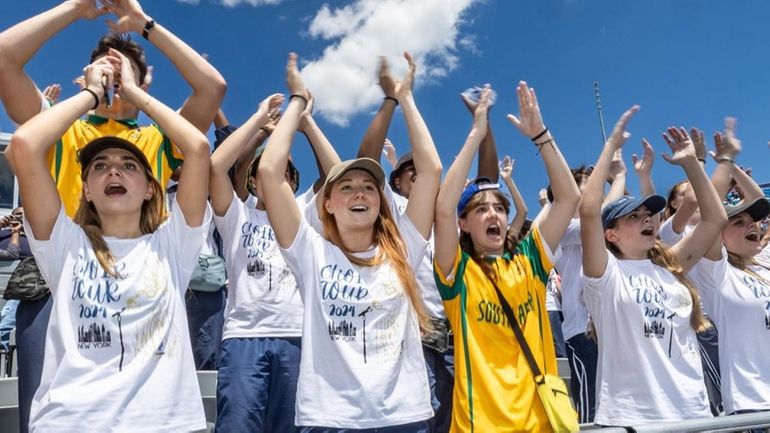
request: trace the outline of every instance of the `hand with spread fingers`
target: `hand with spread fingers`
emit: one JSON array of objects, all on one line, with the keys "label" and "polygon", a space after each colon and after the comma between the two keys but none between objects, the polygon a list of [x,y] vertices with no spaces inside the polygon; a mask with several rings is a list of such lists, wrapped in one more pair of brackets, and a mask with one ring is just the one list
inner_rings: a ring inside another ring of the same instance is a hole
[{"label": "hand with spread fingers", "polygon": [[519,117],[509,113],[507,117],[521,133],[531,139],[543,133],[546,129],[542,117],[536,94],[534,88],[530,88],[525,81],[520,81],[516,90],[518,98],[519,112]]},{"label": "hand with spread fingers", "polygon": [[671,164],[682,166],[690,160],[697,161],[695,146],[691,138],[684,127],[670,127],[661,135],[672,151],[672,155],[662,154],[663,159]]}]

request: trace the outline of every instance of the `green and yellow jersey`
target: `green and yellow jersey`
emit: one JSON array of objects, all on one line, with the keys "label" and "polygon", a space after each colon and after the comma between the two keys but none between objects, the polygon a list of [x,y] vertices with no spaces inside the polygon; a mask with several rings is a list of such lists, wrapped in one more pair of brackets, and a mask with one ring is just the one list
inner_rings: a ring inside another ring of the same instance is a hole
[{"label": "green and yellow jersey", "polygon": [[[479,265],[458,247],[453,267],[444,275],[434,263],[434,272],[447,316],[454,332],[455,354],[455,382],[451,432],[551,432],[551,426],[538,396],[532,372],[503,311],[494,287]],[[538,230],[534,228],[519,245],[515,253],[496,258],[491,263],[497,274],[496,283],[509,304],[536,359],[543,373],[558,374],[550,324],[545,305],[545,290],[553,259]]]},{"label": "green and yellow jersey", "polygon": [[92,140],[106,136],[116,136],[132,142],[145,154],[152,168],[154,175],[164,189],[174,169],[182,163],[182,155],[156,125],[140,127],[135,119],[121,120],[113,120],[93,115],[89,115],[86,119],[79,119],[72,124],[49,152],[47,157],[51,168],[51,173],[56,183],[59,194],[68,216],[73,217],[79,205],[82,191],[81,168],[77,158],[77,152]]}]

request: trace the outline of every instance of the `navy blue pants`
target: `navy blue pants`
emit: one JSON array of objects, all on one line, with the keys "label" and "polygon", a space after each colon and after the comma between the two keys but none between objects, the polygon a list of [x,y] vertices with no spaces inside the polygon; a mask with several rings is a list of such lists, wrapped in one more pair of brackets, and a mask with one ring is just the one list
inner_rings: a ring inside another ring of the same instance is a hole
[{"label": "navy blue pants", "polygon": [[204,292],[187,290],[185,300],[191,343],[196,370],[216,370],[220,351],[224,321],[225,295],[225,287],[215,292]]},{"label": "navy blue pants", "polygon": [[428,421],[422,421],[413,423],[378,428],[362,429],[344,429],[321,427],[302,427],[300,431],[302,433],[429,433]]},{"label": "navy blue pants", "polygon": [[301,337],[281,338],[261,337],[263,338],[230,338],[223,340],[218,373],[216,431],[222,433],[295,432],[300,430],[294,426],[296,393],[301,349]]},{"label": "navy blue pants", "polygon": [[584,334],[578,334],[567,340],[566,345],[567,356],[571,373],[570,386],[570,392],[578,412],[580,423],[592,423],[595,415],[596,405],[596,376],[598,357],[598,347],[595,341],[591,340]]},{"label": "navy blue pants", "polygon": [[423,345],[423,351],[427,369],[433,409],[435,413],[434,417],[427,421],[430,433],[445,433],[449,431],[451,425],[452,415],[452,404],[454,380],[454,344],[450,338],[447,352],[442,354]]},{"label": "navy blue pants", "polygon": [[567,356],[566,345],[562,330],[563,315],[561,311],[555,310],[551,311],[548,311],[548,314],[552,330],[552,334],[555,351],[556,358],[566,358]]},{"label": "navy blue pants", "polygon": [[50,294],[37,301],[21,301],[16,312],[16,335],[18,370],[18,389],[20,432],[24,433],[28,431],[30,409],[32,400],[41,380],[43,366],[47,328],[53,301]]}]

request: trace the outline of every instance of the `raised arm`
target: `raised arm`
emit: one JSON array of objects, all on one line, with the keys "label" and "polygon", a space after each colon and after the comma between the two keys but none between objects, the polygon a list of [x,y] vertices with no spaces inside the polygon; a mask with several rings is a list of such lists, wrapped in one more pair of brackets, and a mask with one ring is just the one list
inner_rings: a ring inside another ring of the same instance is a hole
[{"label": "raised arm", "polygon": [[26,217],[36,239],[48,241],[61,207],[61,202],[54,182],[51,176],[46,156],[50,147],[59,139],[73,122],[91,109],[98,100],[103,96],[102,77],[106,76],[111,86],[114,70],[113,62],[119,59],[106,55],[85,68],[86,89],[33,117],[18,128],[11,140],[11,146],[15,148],[12,155],[18,167],[25,167],[16,173]]},{"label": "raised arm", "polygon": [[277,109],[267,113],[269,120],[258,129],[256,133],[251,136],[246,143],[241,146],[240,152],[233,167],[231,181],[232,186],[236,194],[240,200],[244,201],[248,198],[249,192],[246,188],[246,184],[248,177],[248,170],[256,151],[272,133],[280,117],[280,110]]},{"label": "raised arm", "polygon": [[74,0],[63,2],[49,10],[15,25],[0,34],[0,96],[6,111],[14,122],[21,125],[40,112],[44,98],[34,82],[24,71],[24,67],[39,50],[44,43],[63,29],[79,19],[93,19],[107,13],[105,8],[97,7],[96,0]]},{"label": "raised arm", "polygon": [[528,211],[527,206],[520,192],[512,178],[512,173],[515,160],[506,155],[501,163],[500,174],[506,185],[511,195],[515,211],[514,217],[508,229],[508,237],[518,237],[526,219]]},{"label": "raised arm", "polygon": [[409,63],[409,68],[403,80],[396,83],[395,89],[396,95],[403,112],[412,149],[413,158],[417,180],[413,186],[405,213],[424,238],[429,237],[433,223],[434,210],[441,177],[442,167],[440,159],[429,131],[416,105],[412,91],[416,67],[415,63],[410,54],[405,52],[404,56]]},{"label": "raised arm", "polygon": [[654,161],[655,155],[654,151],[650,143],[646,139],[642,139],[643,153],[641,159],[635,154],[632,155],[632,160],[634,168],[640,183],[640,194],[645,197],[656,193],[652,178],[651,172]]},{"label": "raised arm", "polygon": [[484,91],[474,114],[474,119],[471,129],[461,150],[447,171],[436,200],[435,213],[434,239],[435,243],[434,260],[440,272],[445,276],[452,268],[459,244],[457,217],[457,208],[473,159],[486,132],[488,121],[487,115],[488,101],[490,91],[487,87]]},{"label": "raised arm", "polygon": [[604,231],[601,220],[601,207],[602,209],[604,183],[607,178],[611,161],[615,152],[621,148],[630,135],[626,130],[627,125],[631,118],[638,110],[639,106],[633,106],[622,115],[615,125],[611,134],[604,146],[583,191],[579,207],[581,238],[583,249],[582,261],[584,274],[589,277],[601,277],[606,269],[608,254],[605,244]]},{"label": "raised arm", "polygon": [[[248,146],[258,132],[269,120],[268,113],[282,104],[284,99],[282,94],[277,93],[269,96],[259,104],[258,110],[238,129],[231,134],[218,148],[211,156],[210,183],[210,195],[212,207],[215,214],[219,216],[224,216],[232,201],[234,189],[228,171],[243,153],[243,148]],[[241,183],[245,183],[246,179],[243,179]],[[252,150],[251,155],[255,154]]]},{"label": "raised arm", "polygon": [[379,161],[383,147],[392,118],[393,114],[398,103],[396,96],[395,88],[396,82],[390,73],[389,65],[385,57],[380,57],[379,80],[379,84],[384,93],[385,97],[379,109],[366,131],[359,148],[358,157],[367,157]]},{"label": "raised arm", "polygon": [[319,171],[319,181],[315,185],[322,184],[326,174],[336,163],[340,162],[340,158],[330,142],[315,121],[313,116],[314,98],[308,91],[309,98],[306,106],[300,115],[298,130],[304,134],[311,147],[315,157]]},{"label": "raised arm", "polygon": [[111,31],[118,33],[136,32],[139,36],[146,33],[147,39],[161,51],[174,65],[192,89],[192,93],[178,112],[201,132],[206,132],[213,120],[226,92],[226,82],[219,72],[204,58],[160,23],[155,23],[151,16],[145,13],[137,0],[101,0],[102,4],[118,18],[116,22],[109,20],[108,24]]},{"label": "raised arm", "polygon": [[[735,165],[735,159],[742,149],[741,143],[735,134],[735,128],[736,120],[731,117],[726,117],[724,133],[715,132],[714,137],[715,148],[711,155],[717,164],[711,179],[717,195],[720,201],[724,199],[730,188],[731,180],[735,179],[737,186],[747,188],[746,192],[752,196],[743,198],[749,200],[763,196],[762,191],[748,175]],[[708,259],[714,261],[721,259],[722,244],[721,230],[715,241],[704,255]]]},{"label": "raised arm", "polygon": [[293,242],[299,229],[302,218],[301,212],[296,203],[291,186],[284,175],[288,160],[293,137],[299,124],[300,116],[308,101],[308,94],[302,81],[297,65],[297,57],[296,53],[290,53],[287,64],[287,84],[290,95],[288,105],[276,127],[266,148],[261,157],[258,172],[269,220],[276,236],[277,241],[281,247],[288,248]]},{"label": "raised arm", "polygon": [[120,97],[137,107],[156,123],[178,148],[184,156],[184,162],[179,180],[176,201],[185,218],[187,226],[196,227],[202,224],[207,204],[209,168],[210,164],[208,139],[188,121],[178,113],[146,93],[142,87],[138,85],[128,58],[114,49],[110,49],[110,58],[118,60],[113,62],[115,69],[120,71]]},{"label": "raised arm", "polygon": [[[478,153],[478,162],[477,173],[478,177],[488,177],[493,183],[497,183],[499,179],[499,174],[498,157],[495,139],[492,130],[491,123],[488,122],[487,128],[487,132],[480,145]],[[478,103],[474,101],[464,94],[461,94],[461,98],[464,104],[469,111],[472,117],[475,115],[475,110]],[[488,105],[487,112],[488,117],[492,107]]]},{"label": "raised arm", "polygon": [[669,163],[680,166],[684,169],[699,205],[702,218],[693,231],[674,245],[671,250],[676,256],[684,272],[688,272],[697,261],[701,259],[714,244],[727,218],[719,197],[717,193],[698,160],[694,144],[684,128],[670,128],[662,136],[672,150],[673,156],[663,154],[663,158]]},{"label": "raised arm", "polygon": [[554,199],[551,205],[542,218],[538,227],[543,239],[552,251],[556,250],[561,239],[569,224],[580,199],[580,193],[569,168],[554,139],[544,124],[534,89],[530,89],[525,82],[521,81],[517,88],[520,116],[508,115],[509,120],[514,124],[521,133],[534,142],[545,164]]},{"label": "raised arm", "polygon": [[614,154],[610,163],[608,181],[610,184],[610,188],[602,203],[602,207],[605,205],[626,194],[627,168],[623,160],[622,149],[618,149]]}]

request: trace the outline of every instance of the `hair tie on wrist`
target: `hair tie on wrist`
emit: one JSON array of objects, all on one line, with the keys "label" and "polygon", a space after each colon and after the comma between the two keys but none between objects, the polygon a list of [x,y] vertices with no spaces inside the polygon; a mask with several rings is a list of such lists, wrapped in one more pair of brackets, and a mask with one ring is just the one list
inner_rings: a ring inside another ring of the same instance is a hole
[{"label": "hair tie on wrist", "polygon": [[271,133],[267,128],[263,126],[264,127],[260,127],[260,130],[265,132],[266,135],[271,135]]},{"label": "hair tie on wrist", "polygon": [[397,98],[390,96],[385,96],[384,99],[384,101],[391,100],[397,105],[399,105],[399,102]]},{"label": "hair tie on wrist", "polygon": [[152,30],[155,25],[155,21],[154,20],[150,20],[145,23],[145,24],[143,28],[142,35],[144,39],[148,40],[150,30]]},{"label": "hair tie on wrist", "polygon": [[303,95],[299,94],[293,94],[289,97],[289,101],[291,101],[292,98],[298,98],[304,101],[305,105],[309,104],[308,103],[308,99]]},{"label": "hair tie on wrist", "polygon": [[[531,139],[534,142],[543,136],[549,131],[547,127],[544,130]],[[542,143],[545,144],[545,143],[546,142]]]},{"label": "hair tie on wrist", "polygon": [[704,158],[698,158],[698,161],[704,164],[706,164],[706,159]]},{"label": "hair tie on wrist", "polygon": [[91,94],[94,98],[94,104],[91,110],[96,110],[100,103],[100,100],[97,94],[92,90],[86,87],[81,90],[81,92],[87,92]]}]

